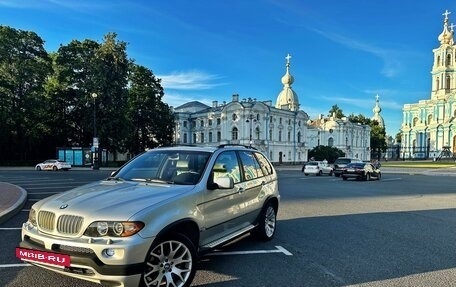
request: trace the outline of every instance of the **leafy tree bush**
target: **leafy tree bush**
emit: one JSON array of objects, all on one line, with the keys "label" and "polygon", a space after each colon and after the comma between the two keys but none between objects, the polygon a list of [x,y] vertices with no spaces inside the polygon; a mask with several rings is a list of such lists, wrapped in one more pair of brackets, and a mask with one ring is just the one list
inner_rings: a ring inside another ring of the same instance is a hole
[{"label": "leafy tree bush", "polygon": [[322,161],[326,159],[329,163],[333,163],[338,157],[342,157],[346,154],[341,150],[335,147],[332,147],[320,145],[314,148],[310,151],[309,152],[308,157],[309,155],[309,159],[313,157],[315,160]]}]

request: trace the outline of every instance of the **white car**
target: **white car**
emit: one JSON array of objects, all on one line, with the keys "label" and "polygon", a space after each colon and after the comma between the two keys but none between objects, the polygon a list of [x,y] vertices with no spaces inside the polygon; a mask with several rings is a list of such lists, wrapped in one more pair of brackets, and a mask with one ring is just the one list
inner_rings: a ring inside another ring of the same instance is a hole
[{"label": "white car", "polygon": [[320,161],[313,161],[306,163],[304,169],[304,173],[306,176],[310,174],[314,174],[318,176],[325,174],[332,176],[333,172],[333,169],[328,163]]},{"label": "white car", "polygon": [[59,160],[54,159],[50,159],[38,164],[35,166],[35,170],[39,171],[44,170],[51,170],[55,171],[62,170],[68,171],[67,170],[71,169],[71,164],[70,164],[67,162]]}]

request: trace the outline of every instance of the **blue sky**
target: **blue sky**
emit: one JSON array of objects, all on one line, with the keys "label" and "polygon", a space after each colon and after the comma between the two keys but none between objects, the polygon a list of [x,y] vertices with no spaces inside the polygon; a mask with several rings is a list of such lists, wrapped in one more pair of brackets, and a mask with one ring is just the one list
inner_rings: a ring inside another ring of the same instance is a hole
[{"label": "blue sky", "polygon": [[281,78],[285,72],[285,55],[291,54],[291,73],[295,79],[293,88],[298,95],[301,107],[312,118],[325,113],[336,103],[347,116],[352,113],[372,117],[376,94],[380,95],[380,103],[387,133],[394,136],[399,130],[402,120],[402,105],[430,98],[431,77],[430,73],[433,62],[433,49],[439,46],[437,38],[443,28],[443,14],[448,8],[450,23],[456,23],[456,5],[454,0],[360,0],[233,0],[227,1],[191,0],[169,0],[163,1],[141,0],[0,0],[0,24],[23,30],[34,31],[43,39],[48,52],[55,52],[61,44],[66,45],[72,40],[92,39],[101,42],[105,33],[116,32],[119,40],[128,42],[127,54],[139,64],[148,67],[160,78],[165,89],[164,101],[175,107],[189,101],[197,100],[210,105],[213,100],[230,102],[232,94],[240,94],[240,99],[247,98],[275,101],[282,88]]}]

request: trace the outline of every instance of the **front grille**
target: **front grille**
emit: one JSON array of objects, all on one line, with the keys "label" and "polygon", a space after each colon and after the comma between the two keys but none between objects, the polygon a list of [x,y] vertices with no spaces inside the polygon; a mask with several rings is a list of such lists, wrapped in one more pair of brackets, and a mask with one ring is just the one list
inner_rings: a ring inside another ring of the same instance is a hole
[{"label": "front grille", "polygon": [[40,211],[38,214],[38,225],[40,229],[46,232],[52,232],[56,231],[61,234],[68,235],[74,235],[78,234],[81,229],[83,222],[83,217],[71,215],[62,215],[58,217],[57,222],[55,222],[55,213],[48,211]]},{"label": "front grille", "polygon": [[51,248],[55,251],[65,253],[69,253],[88,254],[94,254],[94,252],[93,250],[88,248],[71,246],[65,245],[56,245]]},{"label": "front grille", "polygon": [[54,229],[55,214],[53,212],[45,211],[40,211],[38,214],[38,226],[42,229],[48,231],[53,231]]},{"label": "front grille", "polygon": [[73,235],[78,234],[80,230],[83,223],[83,218],[79,216],[67,215],[63,215],[58,218],[57,225],[57,231],[60,233],[68,235]]}]

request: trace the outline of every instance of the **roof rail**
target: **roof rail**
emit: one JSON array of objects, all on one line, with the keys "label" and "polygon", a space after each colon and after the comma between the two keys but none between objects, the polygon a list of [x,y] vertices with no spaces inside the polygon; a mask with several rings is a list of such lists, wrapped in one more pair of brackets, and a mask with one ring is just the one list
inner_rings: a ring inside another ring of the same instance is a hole
[{"label": "roof rail", "polygon": [[243,145],[239,144],[222,144],[217,147],[219,148],[223,148],[231,146],[240,147],[245,147],[243,148],[258,150],[258,149],[252,146]]}]

